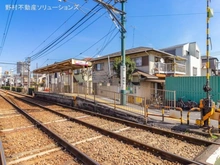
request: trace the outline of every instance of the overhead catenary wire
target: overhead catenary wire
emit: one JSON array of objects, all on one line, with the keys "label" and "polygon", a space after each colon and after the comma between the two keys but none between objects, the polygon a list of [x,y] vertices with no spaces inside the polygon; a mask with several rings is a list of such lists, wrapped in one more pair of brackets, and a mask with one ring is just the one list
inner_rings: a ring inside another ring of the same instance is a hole
[{"label": "overhead catenary wire", "polygon": [[[111,35],[113,31],[117,29],[116,28],[112,30],[111,30],[105,35],[100,39],[85,50],[83,51],[78,55],[74,56],[74,58],[75,58],[81,55],[93,47],[98,43],[105,38],[107,38],[107,37],[110,33]],[[63,45],[69,41],[74,37],[83,31],[87,28],[94,23],[106,13],[104,13],[94,21],[87,26],[75,35],[69,39],[61,45],[55,49],[48,53],[48,54],[51,53]]]},{"label": "overhead catenary wire", "polygon": [[91,60],[87,60],[89,61],[93,60],[91,59],[93,58],[97,56],[100,52],[101,51],[103,51],[112,41],[117,35],[119,32],[120,31],[117,31],[114,36],[110,39],[108,43],[104,44],[106,45],[102,48],[103,49],[99,51],[94,55],[89,59]]},{"label": "overhead catenary wire", "polygon": [[[183,13],[169,14],[162,14],[148,15],[129,15],[126,17],[159,17],[174,16],[179,16],[194,15],[204,15],[208,13],[202,12],[200,13]],[[220,12],[215,12],[215,14],[219,14]]]},{"label": "overhead catenary wire", "polygon": [[[113,33],[111,33],[108,38],[106,37],[104,41],[101,49],[100,50],[102,49],[107,42],[109,42],[110,39]],[[112,24],[109,30],[109,32],[110,32],[113,26],[113,24]],[[102,52],[101,50],[100,55]],[[103,50],[104,50],[104,49],[103,48]]]},{"label": "overhead catenary wire", "polygon": [[[7,38],[8,33],[10,28],[11,22],[14,14],[14,10],[10,10],[8,14],[8,15],[4,31],[1,44],[0,47],[0,57],[2,53],[4,48],[5,42]],[[17,4],[17,0],[15,0],[14,4],[13,4],[13,0],[11,2],[11,8],[12,6],[13,5],[15,6]]]},{"label": "overhead catenary wire", "polygon": [[[96,20],[91,23],[91,24],[87,26],[75,35],[60,45],[51,51],[46,54],[42,56],[41,57],[45,56],[51,53],[59,48],[63,45],[65,44],[80,33],[87,28],[92,24],[100,18],[97,18]],[[82,52],[78,55],[74,56],[74,58],[75,58],[81,55],[90,49],[98,43],[107,36],[115,30],[117,28],[114,29],[108,33],[95,43],[84,51]]]},{"label": "overhead catenary wire", "polygon": [[[82,20],[88,15],[91,13],[94,13],[93,15],[97,14],[98,11],[102,9],[102,8],[97,9],[95,12],[94,12],[95,8],[96,8],[100,5],[98,4],[92,9],[81,19],[68,30],[60,36],[58,37],[49,45],[37,53],[32,56],[31,57],[31,61],[35,60],[40,57],[47,52],[53,48],[58,44],[68,37],[71,34],[76,30],[74,30],[71,31],[71,29],[72,29]],[[79,28],[82,24],[86,22],[85,20],[81,25],[76,28],[76,29]],[[111,3],[112,0],[109,0],[108,3]]]},{"label": "overhead catenary wire", "polygon": [[[88,25],[83,29],[80,31],[75,35],[60,45],[51,51],[46,54],[41,56],[42,57],[47,55],[51,53],[59,48],[63,45],[68,42],[73,38],[83,31],[87,28],[94,23],[106,13],[103,13],[103,14],[98,17],[98,18]],[[109,39],[107,40],[110,40],[111,36],[116,29],[115,27],[113,30],[111,30],[112,26],[111,27],[108,33],[96,42],[91,46],[84,51],[79,54],[79,55],[74,56],[74,58],[75,58],[81,55],[90,49],[98,43],[105,38],[106,39],[107,39],[108,34],[109,35]],[[105,41],[100,51],[101,53],[111,41],[107,41],[108,44],[105,44],[106,40]]]},{"label": "overhead catenary wire", "polygon": [[[78,57],[93,47],[105,38],[110,34],[112,34],[116,29],[115,27],[114,29],[110,31],[104,36],[97,41],[85,50],[79,54],[75,56],[74,57],[74,58]],[[105,45],[101,46],[104,47],[104,46]]]},{"label": "overhead catenary wire", "polygon": [[[96,5],[91,11],[90,9],[90,13],[94,13],[77,27],[76,28],[76,29],[73,29],[68,36],[66,36],[63,38],[58,42],[53,45],[54,46],[46,50],[39,55],[35,57],[32,57],[32,61],[36,60],[36,59],[47,55],[51,53],[66,43],[76,36],[87,28],[94,23],[106,13],[106,12],[101,15],[95,20],[80,31],[75,35],[60,45],[51,51],[49,53],[48,51],[55,47],[57,45],[65,39],[77,29],[82,26],[82,25],[92,17],[100,10],[103,8],[96,9],[98,10],[95,12],[93,12],[93,10],[94,8],[99,6],[100,5]],[[45,54],[46,53],[48,54]]]},{"label": "overhead catenary wire", "polygon": [[[112,38],[109,38],[108,43],[107,41],[103,47],[102,45],[102,47],[97,53],[97,55],[103,54],[102,53],[107,46],[109,45],[119,32],[118,30]],[[92,58],[93,58],[93,57],[92,56]]]},{"label": "overhead catenary wire", "polygon": [[[33,50],[32,49],[31,53],[30,53],[26,56],[29,56],[35,51],[42,45],[50,38],[64,25],[79,11],[77,9],[73,14],[68,17],[58,28],[55,29],[57,30],[55,30],[42,42]],[[87,3],[85,3],[81,6],[83,6]]]},{"label": "overhead catenary wire", "polygon": [[[37,53],[31,56],[31,61],[32,61],[38,58],[44,54],[55,46],[59,43],[65,39],[77,29],[73,29],[73,28],[87,17],[92,11],[96,9],[99,5],[96,5],[93,9],[84,16],[75,24],[65,32],[63,34],[58,37],[52,42],[47,46]],[[87,20],[80,24],[77,28],[78,28],[88,20],[87,18]],[[101,8],[100,8],[96,11],[98,12]],[[91,16],[89,17],[90,19],[91,17]],[[91,15],[93,16],[94,14]]]}]

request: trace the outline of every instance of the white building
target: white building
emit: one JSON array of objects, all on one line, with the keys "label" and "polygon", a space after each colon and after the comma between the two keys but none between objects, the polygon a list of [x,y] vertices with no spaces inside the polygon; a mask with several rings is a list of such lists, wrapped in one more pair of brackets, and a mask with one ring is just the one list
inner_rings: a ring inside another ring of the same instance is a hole
[{"label": "white building", "polygon": [[2,78],[2,67],[0,67],[0,78]]},{"label": "white building", "polygon": [[201,76],[201,67],[202,69],[201,62],[201,57],[200,50],[196,42],[191,42],[193,43],[186,43],[174,46],[161,49],[161,50],[174,55],[183,57],[187,59],[186,66],[186,76]]}]

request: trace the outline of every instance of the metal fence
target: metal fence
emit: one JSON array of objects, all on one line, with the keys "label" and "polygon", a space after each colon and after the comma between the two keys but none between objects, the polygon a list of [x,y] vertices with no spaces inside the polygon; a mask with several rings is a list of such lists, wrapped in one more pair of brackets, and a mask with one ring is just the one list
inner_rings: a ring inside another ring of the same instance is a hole
[{"label": "metal fence", "polygon": [[171,107],[176,108],[176,92],[174,91],[159,89],[153,89],[153,87],[150,91],[150,99],[147,99],[147,105],[152,106],[167,106]]},{"label": "metal fence", "polygon": [[100,89],[94,89],[90,87],[87,87],[78,85],[76,89],[77,89],[77,96],[81,97],[86,100],[94,101],[97,104],[103,104],[110,107],[114,108],[116,110],[125,111],[131,113],[147,117],[146,116],[146,101],[145,97],[133,96],[135,95],[130,94],[126,94],[126,105],[121,105],[121,101],[120,103],[121,97],[121,93],[111,91]]}]

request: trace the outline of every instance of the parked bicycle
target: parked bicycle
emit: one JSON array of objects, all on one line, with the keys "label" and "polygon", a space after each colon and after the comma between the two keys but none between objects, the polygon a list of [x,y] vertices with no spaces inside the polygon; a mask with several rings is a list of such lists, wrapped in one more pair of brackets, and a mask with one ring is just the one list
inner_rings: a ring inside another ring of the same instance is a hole
[{"label": "parked bicycle", "polygon": [[153,94],[151,94],[151,105],[163,105],[163,100],[161,95],[157,93]]},{"label": "parked bicycle", "polygon": [[176,104],[176,106],[182,108],[184,110],[188,110],[195,107],[198,107],[198,104],[194,101],[189,100],[185,102],[183,100],[184,96],[180,98],[179,98]]}]

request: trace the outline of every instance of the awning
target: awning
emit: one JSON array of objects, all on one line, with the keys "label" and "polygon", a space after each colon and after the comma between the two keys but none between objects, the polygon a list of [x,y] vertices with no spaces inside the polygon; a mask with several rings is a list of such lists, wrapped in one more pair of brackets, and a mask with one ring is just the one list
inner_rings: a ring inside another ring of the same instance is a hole
[{"label": "awning", "polygon": [[73,70],[82,68],[86,67],[90,67],[92,64],[91,62],[87,61],[72,59],[68,59],[70,60],[67,60],[60,62],[50,65],[40,68],[37,69],[33,71],[33,73],[44,74],[60,72],[65,71]]},{"label": "awning", "polygon": [[150,79],[146,79],[145,81],[152,82],[161,83],[165,83],[165,80],[161,79],[152,79],[154,80]]},{"label": "awning", "polygon": [[133,73],[132,76],[140,76],[140,75],[145,77],[149,79],[156,79],[159,77],[152,75],[139,71],[137,71]]}]

